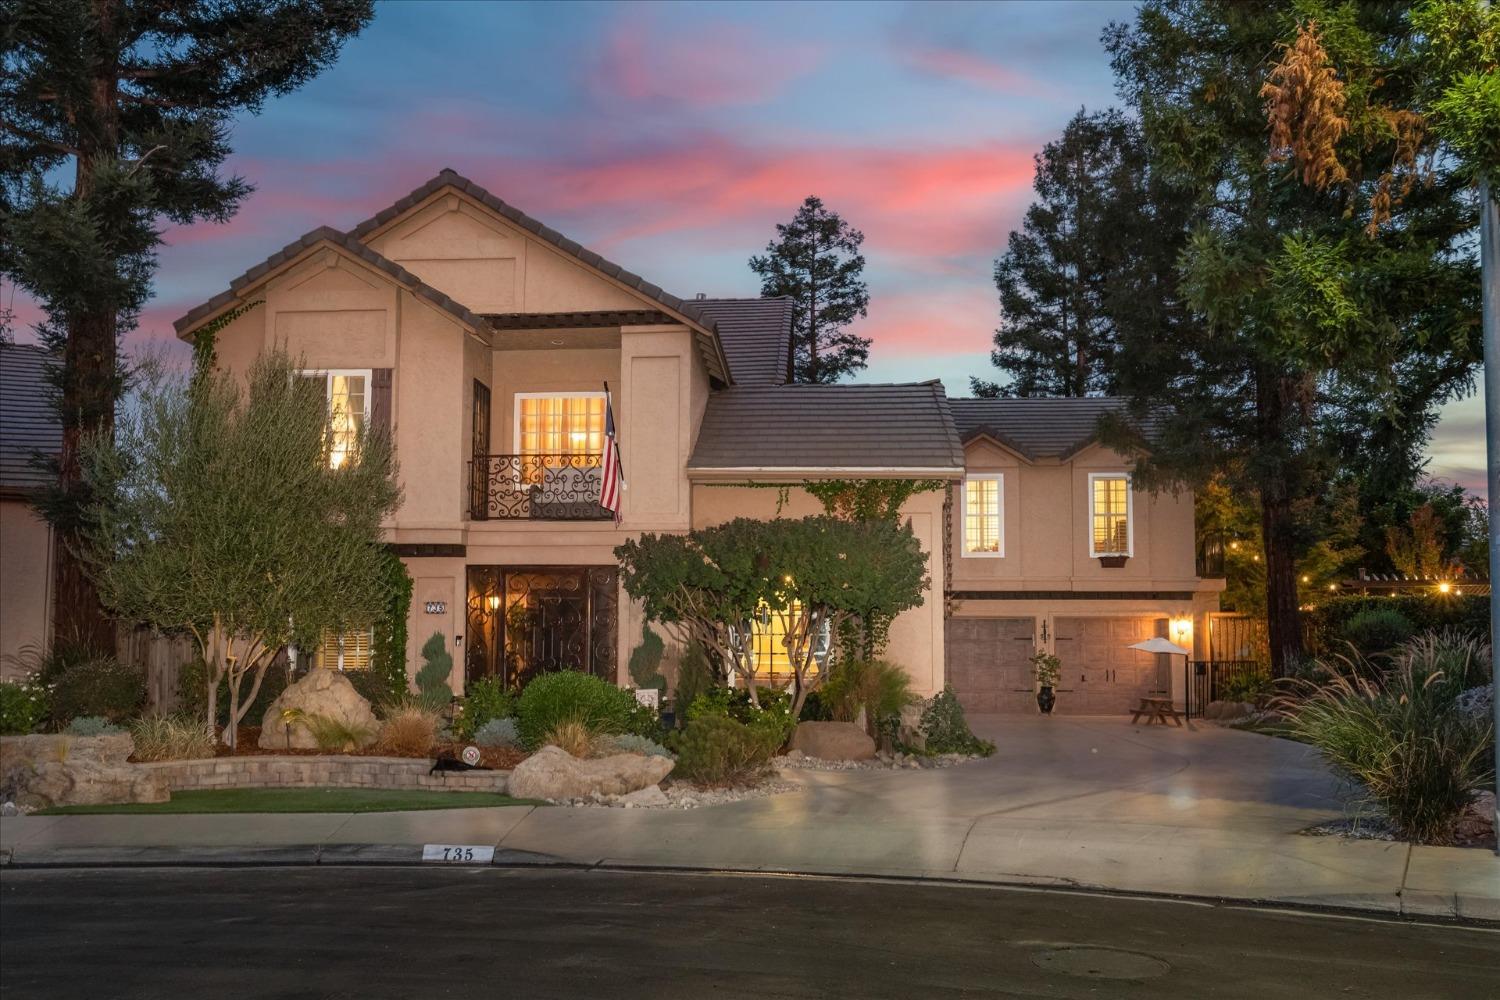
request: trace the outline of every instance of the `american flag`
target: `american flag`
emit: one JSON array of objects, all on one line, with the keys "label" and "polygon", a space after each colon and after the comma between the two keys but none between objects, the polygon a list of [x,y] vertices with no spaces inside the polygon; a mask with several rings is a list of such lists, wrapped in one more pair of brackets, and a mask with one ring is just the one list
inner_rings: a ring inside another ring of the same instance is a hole
[{"label": "american flag", "polygon": [[621,495],[624,485],[618,446],[616,426],[612,409],[612,402],[607,383],[605,383],[606,402],[604,452],[601,462],[601,496],[600,503],[603,508],[613,512],[615,523],[620,524],[622,517],[622,506]]}]

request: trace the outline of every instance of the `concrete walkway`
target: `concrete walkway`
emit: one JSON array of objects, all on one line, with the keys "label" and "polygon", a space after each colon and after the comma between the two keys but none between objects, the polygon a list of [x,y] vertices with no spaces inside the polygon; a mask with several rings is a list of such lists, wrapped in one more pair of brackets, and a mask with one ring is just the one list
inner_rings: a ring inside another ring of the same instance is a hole
[{"label": "concrete walkway", "polygon": [[1144,729],[1116,719],[995,717],[970,720],[1000,748],[994,758],[937,771],[788,772],[801,791],[692,811],[522,808],[343,815],[117,816],[23,817],[0,822],[0,843],[15,864],[128,860],[413,861],[422,843],[495,845],[498,860],[892,876],[1053,885],[1354,908],[1415,915],[1500,920],[1500,861],[1487,851],[1301,836],[1296,831],[1341,814],[1335,781],[1311,750],[1297,743],[1213,727]]}]

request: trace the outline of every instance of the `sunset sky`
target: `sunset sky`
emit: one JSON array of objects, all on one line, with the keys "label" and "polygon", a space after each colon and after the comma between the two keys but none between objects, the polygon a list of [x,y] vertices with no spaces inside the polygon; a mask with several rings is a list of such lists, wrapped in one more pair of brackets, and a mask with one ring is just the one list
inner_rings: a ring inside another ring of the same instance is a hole
[{"label": "sunset sky", "polygon": [[[855,329],[875,341],[865,382],[941,378],[952,395],[967,394],[968,375],[993,376],[986,354],[998,316],[991,266],[1031,198],[1032,156],[1082,106],[1098,109],[1114,103],[1113,79],[1098,36],[1108,21],[1132,16],[1127,3],[899,4],[509,5],[389,3],[323,76],[236,125],[230,167],[258,188],[231,223],[168,230],[153,300],[132,343],[171,339],[170,320],[226,287],[229,279],[318,224],[349,227],[449,166],[567,235],[679,295],[755,295],[759,284],[746,265],[806,195],[815,194],[864,232],[871,305]],[[1433,443],[1431,473],[1483,489],[1482,411],[1473,398],[1449,408]],[[18,303],[22,322],[35,312]]]}]

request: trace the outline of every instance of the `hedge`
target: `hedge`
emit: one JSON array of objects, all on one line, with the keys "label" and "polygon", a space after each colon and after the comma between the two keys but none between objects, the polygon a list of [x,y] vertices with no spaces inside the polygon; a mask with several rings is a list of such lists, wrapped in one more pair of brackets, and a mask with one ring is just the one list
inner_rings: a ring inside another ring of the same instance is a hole
[{"label": "hedge", "polygon": [[1349,619],[1361,612],[1379,610],[1395,611],[1407,619],[1418,633],[1431,629],[1453,626],[1487,637],[1489,633],[1489,595],[1461,594],[1403,594],[1395,596],[1347,595],[1330,598],[1303,615],[1309,654],[1328,655],[1344,650],[1344,630]]}]

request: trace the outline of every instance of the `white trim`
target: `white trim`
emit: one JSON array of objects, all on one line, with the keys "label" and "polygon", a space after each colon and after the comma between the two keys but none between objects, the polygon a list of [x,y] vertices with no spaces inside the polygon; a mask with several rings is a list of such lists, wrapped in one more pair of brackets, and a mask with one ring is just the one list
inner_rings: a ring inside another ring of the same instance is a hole
[{"label": "white trim", "polygon": [[581,391],[529,392],[513,392],[513,446],[512,455],[522,455],[520,440],[521,401],[527,399],[591,398],[608,399],[603,391]]},{"label": "white trim", "polygon": [[696,475],[732,475],[739,476],[761,474],[837,476],[848,473],[872,477],[937,479],[961,478],[965,470],[961,467],[889,467],[857,466],[847,467],[825,466],[798,467],[790,466],[722,467],[707,467],[689,466],[686,471],[690,478]]},{"label": "white trim", "polygon": [[[1133,557],[1133,549],[1135,536],[1133,513],[1133,481],[1130,473],[1124,470],[1115,472],[1092,472],[1088,474],[1088,481],[1086,507],[1087,511],[1087,533],[1090,558],[1117,556]],[[1094,530],[1095,511],[1094,504],[1094,482],[1100,479],[1124,479],[1127,485],[1126,496],[1126,514],[1127,546],[1125,552],[1099,551],[1095,549]]]},{"label": "white trim", "polygon": [[[1003,558],[1005,554],[1005,525],[1004,474],[1000,472],[966,474],[963,480],[962,515],[960,530],[960,553],[963,558]],[[967,485],[971,481],[992,481],[996,483],[996,514],[998,547],[997,551],[972,551],[967,548],[967,527],[969,514]]]}]

